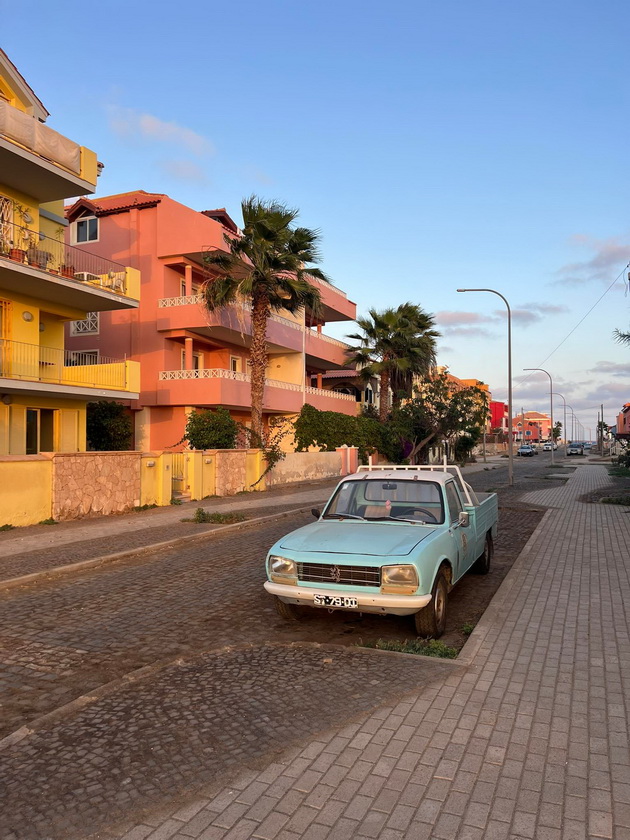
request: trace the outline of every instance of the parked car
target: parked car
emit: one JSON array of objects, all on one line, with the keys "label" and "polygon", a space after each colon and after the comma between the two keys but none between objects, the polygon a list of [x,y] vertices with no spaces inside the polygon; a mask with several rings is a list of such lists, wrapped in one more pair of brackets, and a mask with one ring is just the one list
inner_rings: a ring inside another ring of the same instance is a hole
[{"label": "parked car", "polygon": [[517,456],[534,456],[535,452],[530,445],[523,445],[518,448],[517,453],[516,451]]},{"label": "parked car", "polygon": [[584,455],[584,447],[582,443],[575,442],[569,444],[567,448],[567,456],[574,455]]},{"label": "parked car", "polygon": [[543,445],[543,451],[555,451],[559,448],[558,447],[557,443],[549,441]]},{"label": "parked car", "polygon": [[445,630],[448,593],[468,570],[488,574],[497,530],[498,508],[496,493],[476,493],[465,483],[457,466],[431,467],[363,467],[340,482],[322,512],[313,509],[318,521],[290,533],[274,544],[267,556],[265,589],[273,596],[278,614],[288,620],[300,619],[302,606],[367,613],[413,616],[417,635],[438,638]]}]

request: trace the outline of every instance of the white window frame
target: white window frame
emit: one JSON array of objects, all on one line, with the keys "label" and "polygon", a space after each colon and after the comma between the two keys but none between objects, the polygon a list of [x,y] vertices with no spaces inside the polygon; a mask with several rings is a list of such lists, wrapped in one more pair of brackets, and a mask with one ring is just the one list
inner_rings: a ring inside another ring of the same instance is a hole
[{"label": "white window frame", "polygon": [[[76,219],[72,227],[72,240],[74,245],[82,245],[95,243],[100,241],[100,219],[94,215],[87,215]],[[78,240],[78,226],[80,222],[88,222],[93,220],[96,222],[96,229],[97,235],[95,239]]]},{"label": "white window frame", "polygon": [[230,355],[230,371],[240,373],[242,372],[242,358],[239,356],[234,356]]},{"label": "white window frame", "polygon": [[[199,351],[193,351],[193,365],[192,370],[204,370],[204,356],[203,352]],[[186,357],[185,348],[181,348],[181,370],[186,370]],[[195,360],[197,360],[197,365],[195,368]]]},{"label": "white window frame", "polygon": [[[76,349],[68,351],[68,361],[78,359],[77,366],[80,366],[84,364],[98,363],[100,356],[100,350],[96,348],[78,350]],[[86,362],[80,360],[80,356],[89,356],[94,356],[94,362]]]}]

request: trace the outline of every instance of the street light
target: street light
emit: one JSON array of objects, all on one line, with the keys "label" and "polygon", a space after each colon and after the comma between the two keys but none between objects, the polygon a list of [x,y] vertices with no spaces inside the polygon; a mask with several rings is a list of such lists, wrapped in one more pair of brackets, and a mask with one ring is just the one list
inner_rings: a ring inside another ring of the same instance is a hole
[{"label": "street light", "polygon": [[513,470],[512,421],[513,416],[512,407],[512,365],[511,332],[511,310],[507,299],[499,292],[495,290],[487,288],[477,288],[473,289],[457,289],[457,293],[470,292],[486,292],[494,294],[501,298],[505,304],[507,309],[507,314],[508,330],[507,334],[508,344],[508,412],[509,416],[508,445],[508,483],[511,487],[514,482]]},{"label": "street light", "polygon": [[[566,401],[563,395],[558,392],[554,392],[555,395],[561,397],[563,401],[564,406],[563,423],[563,436],[565,440],[565,457],[566,455],[568,446],[567,441],[567,437],[566,414],[567,406]],[[553,450],[553,439],[552,441],[552,452]]]},{"label": "street light", "polygon": [[553,408],[553,383],[551,374],[547,371],[543,369],[537,368],[523,370],[527,371],[537,371],[545,373],[549,377],[550,385],[550,402],[551,424],[551,437],[552,441],[551,456],[551,460],[552,468],[554,465],[554,450],[553,446],[554,440],[554,431]]}]

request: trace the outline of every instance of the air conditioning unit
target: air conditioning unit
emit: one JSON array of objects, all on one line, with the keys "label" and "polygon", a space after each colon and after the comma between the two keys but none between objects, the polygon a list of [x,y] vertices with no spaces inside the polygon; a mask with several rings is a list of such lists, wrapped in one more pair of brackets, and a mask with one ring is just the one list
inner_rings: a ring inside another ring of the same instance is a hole
[{"label": "air conditioning unit", "polygon": [[102,282],[102,277],[99,275],[84,271],[85,272],[75,272],[74,277],[76,279],[85,282],[95,283],[98,282]]}]

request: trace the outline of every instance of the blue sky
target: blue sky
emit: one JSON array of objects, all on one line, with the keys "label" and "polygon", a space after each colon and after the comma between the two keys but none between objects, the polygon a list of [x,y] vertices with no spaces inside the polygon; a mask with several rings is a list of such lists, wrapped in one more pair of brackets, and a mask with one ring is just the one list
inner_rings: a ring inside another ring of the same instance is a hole
[{"label": "blue sky", "polygon": [[[301,208],[301,223],[321,229],[325,270],[363,312],[412,300],[435,315],[440,330],[439,361],[460,377],[486,380],[498,399],[506,395],[505,324],[499,299],[487,294],[456,294],[457,287],[492,287],[504,293],[514,309],[514,401],[517,408],[547,410],[548,379],[540,373],[523,382],[520,368],[536,366],[558,345],[630,260],[630,223],[627,206],[629,62],[626,39],[630,18],[628,2],[464,0],[395,0],[386,4],[369,0],[275,0],[229,4],[192,0],[179,6],[163,0],[104,0],[93,14],[76,0],[54,5],[37,3],[37,26],[25,25],[25,10],[9,0],[0,0],[4,48],[51,111],[49,125],[97,151],[105,166],[100,195],[138,188],[162,192],[197,209],[224,206],[237,218],[240,199],[253,192]],[[630,349],[614,344],[612,330],[630,326],[630,301],[621,278],[572,336],[544,364],[586,428],[595,426],[597,404],[604,402],[608,423],[630,396]],[[328,331],[340,337],[352,329],[332,324]]]}]

